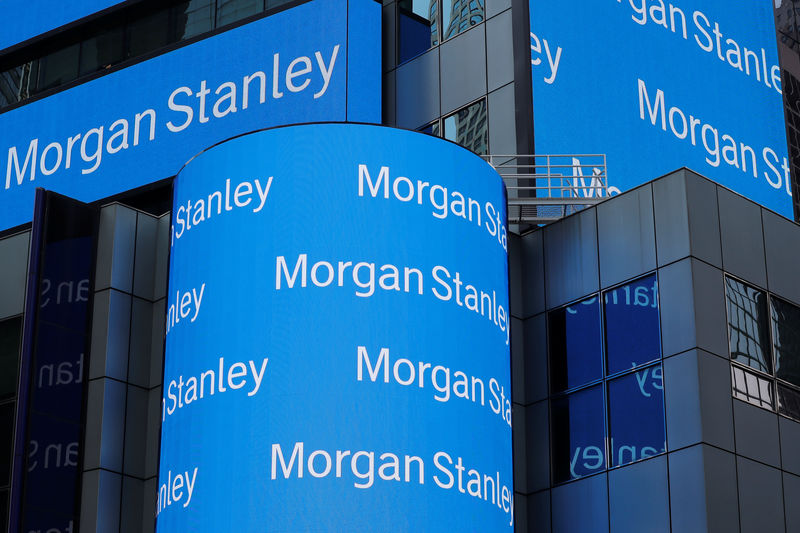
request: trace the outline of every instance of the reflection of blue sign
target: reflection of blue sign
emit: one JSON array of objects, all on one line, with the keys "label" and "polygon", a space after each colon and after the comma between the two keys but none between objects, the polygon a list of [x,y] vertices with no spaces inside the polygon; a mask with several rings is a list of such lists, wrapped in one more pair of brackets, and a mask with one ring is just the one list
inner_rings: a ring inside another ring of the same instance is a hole
[{"label": "reflection of blue sign", "polygon": [[495,172],[478,157],[450,142],[417,133],[365,125],[323,124],[272,129],[233,139],[197,156],[177,175],[173,213],[157,531],[511,531],[513,522],[506,213],[503,184]]},{"label": "reflection of blue sign", "polygon": [[38,0],[34,3],[23,0],[3,0],[1,4],[0,29],[0,50],[4,49],[36,36],[87,16],[122,2],[122,0],[82,0],[78,2],[66,2],[59,0]]},{"label": "reflection of blue sign", "polygon": [[0,115],[0,229],[30,221],[34,188],[39,186],[88,202],[169,177],[197,151],[231,136],[269,126],[312,121],[380,121],[380,6],[369,0],[316,0],[231,30]]},{"label": "reflection of blue sign", "polygon": [[730,3],[719,0],[680,0],[670,3],[629,0],[584,3],[577,12],[569,3],[531,0],[531,54],[534,98],[535,146],[537,153],[607,153],[609,185],[619,192],[685,165],[784,215],[792,214],[781,88],[771,2],[740,2],[732,10]]}]

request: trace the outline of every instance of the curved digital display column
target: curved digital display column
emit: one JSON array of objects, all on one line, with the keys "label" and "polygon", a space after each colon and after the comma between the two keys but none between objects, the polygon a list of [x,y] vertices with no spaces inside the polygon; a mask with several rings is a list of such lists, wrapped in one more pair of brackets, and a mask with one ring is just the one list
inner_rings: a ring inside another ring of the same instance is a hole
[{"label": "curved digital display column", "polygon": [[448,141],[413,132],[357,124],[315,124],[265,130],[229,140],[196,156],[176,177],[170,269],[157,529],[160,533],[184,531],[512,531],[513,511],[508,286],[505,193],[501,178],[478,156]]}]

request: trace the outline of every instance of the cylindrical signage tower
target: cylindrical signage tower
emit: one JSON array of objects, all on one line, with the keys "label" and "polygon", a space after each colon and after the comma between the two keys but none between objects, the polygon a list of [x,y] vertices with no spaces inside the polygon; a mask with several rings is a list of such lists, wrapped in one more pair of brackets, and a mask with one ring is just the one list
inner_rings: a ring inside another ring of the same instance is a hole
[{"label": "cylindrical signage tower", "polygon": [[357,124],[313,124],[265,130],[231,139],[196,156],[176,177],[172,225],[157,522],[157,532],[289,531],[512,531],[513,518],[507,238],[505,192],[501,178],[478,156],[450,142],[414,132]]}]

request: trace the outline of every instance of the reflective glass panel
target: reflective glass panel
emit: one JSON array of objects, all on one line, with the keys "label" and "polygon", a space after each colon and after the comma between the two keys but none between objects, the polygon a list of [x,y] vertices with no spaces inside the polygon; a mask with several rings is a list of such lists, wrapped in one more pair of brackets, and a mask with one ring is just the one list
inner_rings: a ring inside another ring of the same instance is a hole
[{"label": "reflective glass panel", "polygon": [[191,1],[181,3],[173,7],[174,33],[173,41],[180,41],[212,30],[214,26],[214,0],[189,0]]},{"label": "reflective glass panel", "polygon": [[780,413],[800,421],[800,391],[782,385],[778,385],[778,409]]},{"label": "reflective glass panel", "polygon": [[122,27],[118,27],[85,40],[81,44],[80,70],[79,74],[82,76],[100,70],[109,68],[113,65],[118,63],[123,59],[124,47],[124,33]]},{"label": "reflective glass panel", "polygon": [[35,60],[2,72],[0,72],[0,108],[13,104],[25,99],[29,98],[34,91],[36,82],[38,78],[38,69],[39,61]]},{"label": "reflective glass panel", "polygon": [[772,297],[771,302],[771,311],[775,364],[776,376],[795,385],[800,386],[800,308]]},{"label": "reflective glass panel", "polygon": [[660,346],[660,333],[658,303],[658,288],[656,276],[652,275],[604,293],[603,304],[604,308],[606,349],[608,364],[608,373],[612,374],[635,367],[659,358],[661,353]]},{"label": "reflective glass panel", "polygon": [[592,474],[605,469],[603,386],[599,385],[555,399],[551,403],[552,470],[554,482],[562,482]]},{"label": "reflective glass panel", "polygon": [[732,366],[732,385],[734,397],[752,404],[765,408],[772,409],[773,403],[772,382],[769,380],[736,366]]},{"label": "reflective glass panel", "polygon": [[217,28],[225,25],[230,24],[263,11],[264,7],[263,0],[218,0],[216,24]]},{"label": "reflective glass panel", "polygon": [[486,100],[481,100],[460,110],[444,119],[444,137],[461,145],[480,155],[488,154],[488,126]]},{"label": "reflective glass panel", "polygon": [[78,74],[80,45],[77,43],[66,48],[61,49],[41,58],[39,69],[39,79],[37,87],[39,91],[55,87],[66,83],[77,78]]},{"label": "reflective glass panel", "polygon": [[17,367],[20,356],[21,333],[22,321],[21,317],[17,317],[11,319],[0,321],[0,401],[14,397],[16,393],[17,379]]},{"label": "reflective glass panel", "polygon": [[130,58],[140,56],[159,49],[165,46],[169,43],[169,10],[165,9],[134,21],[129,24],[127,29],[128,39],[128,48],[126,52],[126,57]]},{"label": "reflective glass panel", "polygon": [[727,296],[729,340],[731,355],[731,359],[771,375],[772,367],[768,348],[769,335],[765,294],[734,279],[726,278],[726,292]]},{"label": "reflective glass panel", "polygon": [[399,19],[399,62],[404,62],[416,56],[438,44],[438,23],[439,19],[438,12],[439,0],[400,0],[398,13]]},{"label": "reflective glass panel", "polygon": [[551,312],[548,314],[550,374],[551,392],[557,392],[576,387],[601,378],[602,374],[602,344],[600,320],[600,310],[598,298],[594,297]]},{"label": "reflective glass panel", "polygon": [[435,121],[419,129],[420,132],[437,136],[440,134],[439,122]]},{"label": "reflective glass panel", "polygon": [[611,461],[612,466],[622,465],[665,452],[665,430],[662,368],[660,364],[643,368],[635,372],[608,382]]},{"label": "reflective glass panel", "polygon": [[484,0],[442,0],[444,39],[448,39],[483,21],[484,19]]}]

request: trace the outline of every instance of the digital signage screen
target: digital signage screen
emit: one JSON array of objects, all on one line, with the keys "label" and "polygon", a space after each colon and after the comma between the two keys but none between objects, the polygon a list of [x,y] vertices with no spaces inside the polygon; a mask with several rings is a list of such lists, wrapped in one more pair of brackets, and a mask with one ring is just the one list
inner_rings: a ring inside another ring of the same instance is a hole
[{"label": "digital signage screen", "polygon": [[[535,152],[539,154],[607,154],[608,184],[612,193],[624,191],[684,165],[785,216],[792,215],[786,140],[772,1],[730,3],[719,0],[623,0],[582,3],[579,9],[572,3],[530,0],[530,41],[533,95]],[[592,176],[575,168],[575,182],[590,185]]]},{"label": "digital signage screen", "polygon": [[200,154],[179,173],[175,182],[163,390],[157,531],[512,531],[514,522],[511,423],[506,193],[500,177],[478,156],[448,141],[414,132],[358,124],[317,124],[271,129],[231,139]]},{"label": "digital signage screen", "polygon": [[261,128],[294,123],[322,121],[380,122],[380,5],[371,0],[315,0],[230,30],[1,114],[0,126],[0,230],[31,221],[35,187],[43,187],[87,203],[169,177],[195,153],[228,137]]}]

